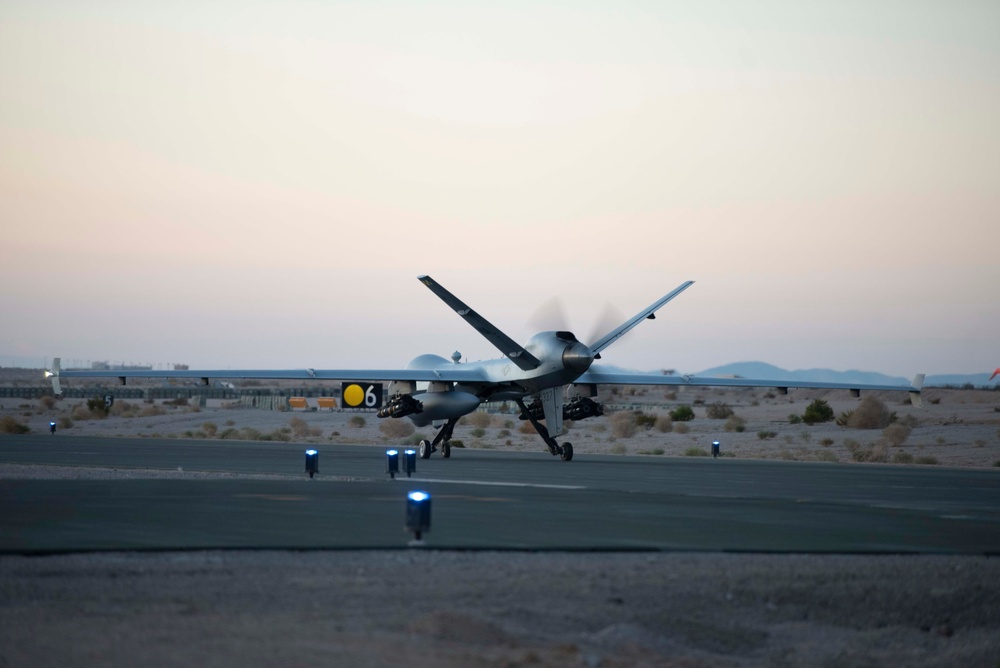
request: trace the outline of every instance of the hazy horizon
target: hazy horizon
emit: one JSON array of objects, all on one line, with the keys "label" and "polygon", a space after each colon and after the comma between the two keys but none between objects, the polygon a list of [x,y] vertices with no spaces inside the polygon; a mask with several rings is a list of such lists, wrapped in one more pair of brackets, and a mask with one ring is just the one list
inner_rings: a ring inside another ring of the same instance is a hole
[{"label": "hazy horizon", "polygon": [[999,365],[1000,187],[1000,5],[994,2],[795,3],[767,0],[759,3],[455,3],[234,3],[5,2],[0,8],[0,258],[0,356],[184,364],[197,368],[400,368],[421,352],[489,359],[499,353],[415,279],[427,272],[513,338],[527,341],[539,308],[554,296],[564,297],[568,326],[586,340],[609,302],[626,318],[689,278],[697,284],[605,352],[603,362],[628,368],[696,371],[741,360],[761,360],[789,370],[819,367],[876,371],[892,375],[987,373]]}]

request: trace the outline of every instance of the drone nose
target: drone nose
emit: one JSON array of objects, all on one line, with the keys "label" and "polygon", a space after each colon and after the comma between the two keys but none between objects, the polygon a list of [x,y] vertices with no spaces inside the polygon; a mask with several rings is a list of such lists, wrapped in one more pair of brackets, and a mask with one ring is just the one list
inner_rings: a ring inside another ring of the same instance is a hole
[{"label": "drone nose", "polygon": [[581,374],[587,371],[591,365],[594,359],[594,354],[587,346],[579,342],[575,342],[565,348],[562,356],[562,360],[566,369],[575,373]]}]

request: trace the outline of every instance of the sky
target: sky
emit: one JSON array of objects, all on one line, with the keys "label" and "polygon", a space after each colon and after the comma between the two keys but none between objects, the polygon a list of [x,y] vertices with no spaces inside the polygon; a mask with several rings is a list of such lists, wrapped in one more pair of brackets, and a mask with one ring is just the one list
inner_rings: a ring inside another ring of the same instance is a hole
[{"label": "sky", "polygon": [[785,368],[860,369],[898,375],[989,372],[1000,363],[1000,3],[967,1],[553,2],[77,2],[4,0],[0,5],[0,365],[52,359],[190,365],[194,368],[400,368],[418,354],[460,351],[467,360],[497,358],[497,351],[415,279],[428,273],[516,340],[525,342],[540,325],[570,329],[587,342],[610,330],[609,305],[623,321],[687,279],[695,285],[602,354],[605,363],[641,370],[670,368],[689,373],[730,362],[759,360]]}]

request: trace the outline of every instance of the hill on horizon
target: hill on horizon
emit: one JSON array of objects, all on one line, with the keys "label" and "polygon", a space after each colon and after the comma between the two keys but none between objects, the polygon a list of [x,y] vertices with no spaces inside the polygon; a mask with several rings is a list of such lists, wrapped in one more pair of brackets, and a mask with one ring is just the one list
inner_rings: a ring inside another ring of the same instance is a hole
[{"label": "hill on horizon", "polygon": [[[745,361],[718,366],[699,372],[693,375],[714,377],[735,376],[765,380],[795,380],[802,381],[869,384],[889,384],[908,385],[913,379],[888,375],[877,372],[856,370],[838,371],[830,369],[816,368],[790,371],[764,362],[754,361]],[[967,385],[991,387],[989,372],[980,374],[946,374],[928,375],[925,379],[924,386]]]}]

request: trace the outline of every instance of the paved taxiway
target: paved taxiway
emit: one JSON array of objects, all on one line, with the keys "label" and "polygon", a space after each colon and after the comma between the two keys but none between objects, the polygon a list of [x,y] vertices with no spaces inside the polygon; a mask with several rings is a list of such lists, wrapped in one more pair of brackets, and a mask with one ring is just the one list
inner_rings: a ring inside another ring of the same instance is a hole
[{"label": "paved taxiway", "polygon": [[[310,481],[304,473],[304,444],[107,438],[31,435],[0,437],[0,463],[117,469],[118,478],[0,479],[0,551],[8,553],[53,552],[104,549],[290,548],[304,549],[404,547],[409,536],[402,530],[405,492],[418,487],[433,495],[433,527],[426,537],[429,548],[727,550],[819,552],[1000,554],[1000,471],[895,466],[818,464],[755,460],[603,456],[585,455],[567,464],[548,455],[487,450],[455,450],[452,459],[419,460],[414,478],[386,476],[384,447],[320,445],[320,476]],[[270,475],[276,478],[150,478],[142,470]]]}]

